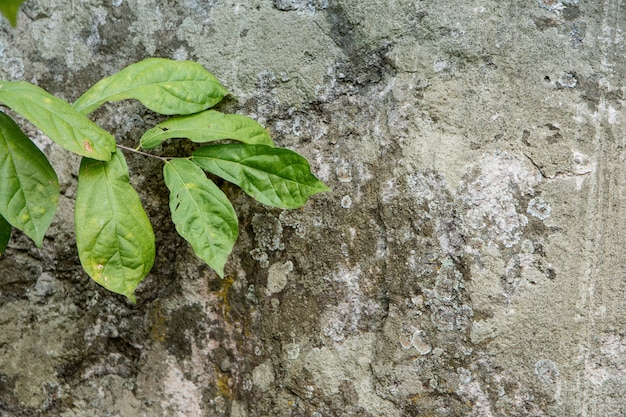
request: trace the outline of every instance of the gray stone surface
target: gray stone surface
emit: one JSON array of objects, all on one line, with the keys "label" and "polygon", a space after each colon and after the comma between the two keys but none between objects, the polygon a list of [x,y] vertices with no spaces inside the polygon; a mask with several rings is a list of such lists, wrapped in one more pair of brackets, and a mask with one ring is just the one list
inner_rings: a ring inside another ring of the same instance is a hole
[{"label": "gray stone surface", "polygon": [[[31,81],[71,101],[99,79],[147,56],[197,60],[218,76],[233,94],[219,109],[249,115],[266,125],[279,145],[295,149],[310,159],[314,170],[334,191],[316,196],[300,211],[272,210],[257,204],[233,187],[223,183],[239,214],[241,234],[222,281],[196,258],[169,222],[160,162],[128,155],[132,176],[154,226],[158,248],[156,267],[138,289],[136,306],[100,288],[82,272],[74,247],[72,212],[78,162],[26,123],[24,129],[47,153],[59,174],[62,191],[60,209],[41,249],[17,232],[0,264],[0,416],[234,416],[626,416],[625,228],[626,198],[624,114],[626,9],[620,1],[534,0],[507,2],[491,0],[237,0],[181,1],[129,0],[56,2],[29,0],[23,6],[16,29],[0,24],[0,78]],[[106,106],[93,117],[129,146],[159,119],[133,101]],[[171,143],[156,151],[168,155],[189,152],[186,144]]]}]

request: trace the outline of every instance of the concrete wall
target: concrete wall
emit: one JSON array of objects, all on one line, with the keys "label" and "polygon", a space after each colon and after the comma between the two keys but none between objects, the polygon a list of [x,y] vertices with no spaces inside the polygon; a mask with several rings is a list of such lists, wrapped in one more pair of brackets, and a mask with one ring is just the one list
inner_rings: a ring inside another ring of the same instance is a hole
[{"label": "concrete wall", "polygon": [[[25,129],[45,149],[59,174],[62,190],[60,209],[41,249],[17,233],[0,264],[0,416],[235,416],[626,416],[625,236],[626,192],[624,125],[626,7],[620,0],[180,0],[75,0],[63,2],[28,0],[14,30],[3,21],[0,32],[0,78],[31,81],[71,101],[99,79],[149,55],[195,60],[214,73],[233,94],[219,109],[249,115],[268,127],[278,145],[295,149],[310,159],[315,172],[334,192],[315,196],[302,210],[282,211],[261,207],[229,184],[221,186],[232,197],[240,219],[241,235],[222,281],[195,257],[170,223],[160,162],[128,154],[132,177],[154,225],[159,250],[154,270],[139,288],[136,306],[100,288],[82,272],[74,246],[72,211],[78,162],[25,123]],[[159,119],[133,101],[107,106],[93,117],[129,146]],[[163,155],[186,154],[190,147],[176,142],[159,150]]]}]

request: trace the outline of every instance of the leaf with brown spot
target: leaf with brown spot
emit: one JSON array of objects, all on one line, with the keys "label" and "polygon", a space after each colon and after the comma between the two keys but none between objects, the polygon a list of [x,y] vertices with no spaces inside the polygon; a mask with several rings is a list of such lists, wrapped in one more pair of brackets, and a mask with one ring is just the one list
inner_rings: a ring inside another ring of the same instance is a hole
[{"label": "leaf with brown spot", "polygon": [[48,93],[44,90],[27,82],[22,81],[16,82],[0,81],[0,102],[11,108],[33,124],[52,140],[67,150],[82,156],[105,161],[111,159],[111,153],[115,151],[116,145],[114,137],[76,110],[67,102]]}]

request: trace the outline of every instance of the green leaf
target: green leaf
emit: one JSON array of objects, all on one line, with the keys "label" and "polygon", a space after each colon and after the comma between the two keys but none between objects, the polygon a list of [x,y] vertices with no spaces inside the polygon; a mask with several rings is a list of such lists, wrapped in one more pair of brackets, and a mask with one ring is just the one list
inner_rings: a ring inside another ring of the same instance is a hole
[{"label": "green leaf", "polygon": [[166,185],[170,191],[170,208],[173,221],[179,234],[190,243],[197,256],[203,260],[223,278],[224,272],[224,266],[238,236],[238,221],[234,210],[229,200],[224,194],[213,182],[208,179],[203,171],[187,159],[172,159],[164,165],[164,177]]},{"label": "green leaf", "polygon": [[115,151],[115,140],[112,136],[86,117],[78,112],[67,102],[48,93],[44,90],[29,83],[21,81],[17,82],[0,81],[0,101],[30,121],[52,140],[69,151],[92,159],[109,160],[111,153]]},{"label": "green leaf", "polygon": [[302,207],[311,195],[329,190],[329,188],[311,173],[308,161],[303,157],[291,150],[260,145],[230,144],[208,146],[200,148],[193,154],[192,161],[205,170],[239,186],[248,194],[263,204],[288,209]]},{"label": "green leaf", "polygon": [[84,158],[80,166],[76,198],[75,213],[76,242],[81,263],[88,275],[99,284],[111,291],[124,295],[135,303],[134,291],[138,284],[151,270],[155,257],[155,237],[150,223],[137,194],[129,182],[128,167],[122,154],[120,150],[113,154],[110,161],[105,162]]},{"label": "green leaf", "polygon": [[186,138],[197,143],[202,143],[226,139],[233,139],[249,144],[259,144],[274,146],[272,139],[266,129],[251,118],[235,114],[225,114],[212,110],[208,110],[197,114],[173,117],[166,121],[145,132],[140,141],[141,146],[146,149],[151,149],[172,138]]},{"label": "green leaf", "polygon": [[49,226],[57,209],[60,191],[57,177],[46,157],[34,143],[30,141],[11,118],[4,113],[0,112],[0,215],[9,223],[20,230],[33,239],[37,246],[41,247],[45,233]]},{"label": "green leaf", "polygon": [[199,112],[215,105],[228,93],[215,77],[199,64],[191,61],[177,61],[161,58],[149,58],[128,66],[117,73],[98,82],[93,86],[74,103],[74,107],[83,114],[89,114],[106,102],[117,101],[127,99],[136,99],[149,109],[162,114],[189,114]]},{"label": "green leaf", "polygon": [[27,0],[0,0],[0,11],[9,21],[14,28],[17,22],[17,16],[19,8],[22,3]]},{"label": "green leaf", "polygon": [[12,226],[0,215],[0,255],[3,255],[6,250],[9,242],[12,230]]}]

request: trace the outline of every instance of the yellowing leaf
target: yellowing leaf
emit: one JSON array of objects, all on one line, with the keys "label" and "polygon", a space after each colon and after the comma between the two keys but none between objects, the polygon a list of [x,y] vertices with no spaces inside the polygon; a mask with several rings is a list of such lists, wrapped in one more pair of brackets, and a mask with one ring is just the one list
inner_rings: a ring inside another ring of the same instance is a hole
[{"label": "yellowing leaf", "polygon": [[111,291],[124,295],[134,302],[134,291],[138,284],[149,272],[153,266],[155,255],[155,237],[150,223],[137,194],[129,182],[128,169],[123,155],[119,151],[114,153],[110,161],[105,162],[84,158],[80,166],[75,211],[76,242],[81,263],[88,275],[99,284]]},{"label": "yellowing leaf", "polygon": [[0,102],[4,104],[30,121],[52,140],[69,151],[89,158],[108,161],[115,150],[115,140],[112,135],[105,131],[86,117],[78,112],[67,102],[48,93],[44,90],[29,83],[21,81],[17,82],[0,81]]}]

